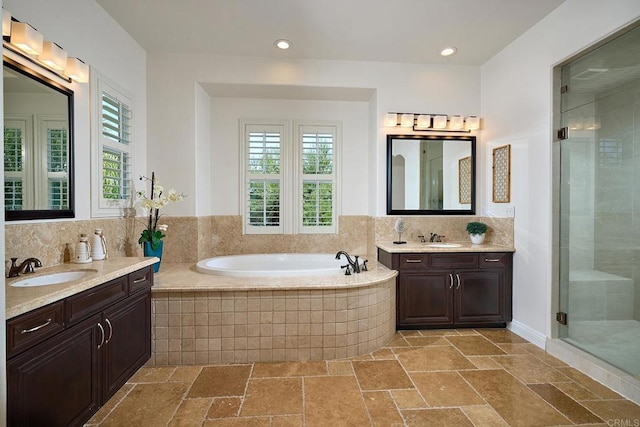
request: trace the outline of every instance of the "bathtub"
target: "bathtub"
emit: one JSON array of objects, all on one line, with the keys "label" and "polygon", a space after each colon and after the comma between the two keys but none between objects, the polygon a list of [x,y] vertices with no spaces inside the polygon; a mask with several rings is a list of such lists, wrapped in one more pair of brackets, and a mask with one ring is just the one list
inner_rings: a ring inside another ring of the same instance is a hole
[{"label": "bathtub", "polygon": [[[298,256],[275,254],[215,258],[202,260],[198,269],[194,263],[169,263],[155,276],[152,291],[152,356],[149,365],[179,365],[322,360],[361,356],[377,350],[391,341],[395,335],[396,272],[375,261],[368,262],[368,272],[346,276],[340,268],[347,261],[337,261],[334,254],[311,254]],[[300,271],[305,260],[310,262],[311,269]],[[293,271],[282,271],[286,263],[293,264]],[[318,269],[329,269],[328,273],[318,274]],[[246,264],[254,270],[246,272]]]},{"label": "bathtub", "polygon": [[309,253],[297,253],[293,254],[281,253],[274,254],[258,254],[225,256],[209,258],[199,261],[196,265],[197,271],[202,273],[225,276],[250,277],[278,277],[312,275],[343,274],[341,266],[347,263],[345,259],[335,260],[335,254]]}]

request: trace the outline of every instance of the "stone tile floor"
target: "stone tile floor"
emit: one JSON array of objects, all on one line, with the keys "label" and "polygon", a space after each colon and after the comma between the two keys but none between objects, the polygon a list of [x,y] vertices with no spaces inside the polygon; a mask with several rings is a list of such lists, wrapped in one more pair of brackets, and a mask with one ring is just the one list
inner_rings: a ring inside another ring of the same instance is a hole
[{"label": "stone tile floor", "polygon": [[231,365],[143,367],[87,424],[93,426],[420,426],[558,426],[573,425],[640,426],[640,407],[505,329],[399,331],[389,345],[371,354],[357,358],[325,361],[235,364]]}]

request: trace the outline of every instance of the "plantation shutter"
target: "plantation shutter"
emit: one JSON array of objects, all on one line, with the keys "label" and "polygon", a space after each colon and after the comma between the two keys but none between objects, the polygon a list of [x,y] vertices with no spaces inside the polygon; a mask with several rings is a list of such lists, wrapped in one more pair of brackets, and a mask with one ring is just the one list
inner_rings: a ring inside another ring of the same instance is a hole
[{"label": "plantation shutter", "polygon": [[300,191],[301,200],[300,231],[304,233],[320,233],[335,232],[336,198],[336,174],[335,159],[337,132],[336,127],[330,126],[316,126],[300,125],[298,131],[300,154],[300,174],[301,178]]},{"label": "plantation shutter", "polygon": [[284,228],[282,214],[283,177],[282,169],[283,153],[283,126],[277,125],[245,125],[245,180],[244,184],[245,210],[245,231],[249,233],[264,234],[282,234]]},{"label": "plantation shutter", "polygon": [[26,123],[17,121],[6,121],[4,131],[4,184],[5,210],[22,210],[24,202],[24,181],[24,159],[23,152]]},{"label": "plantation shutter", "polygon": [[131,179],[130,175],[131,165],[131,132],[132,112],[130,106],[130,101],[107,86],[101,92],[101,184],[102,200],[111,201],[125,200],[131,198]]},{"label": "plantation shutter", "polygon": [[51,210],[60,210],[69,209],[68,190],[68,134],[65,121],[46,120],[44,122],[46,129],[47,153],[47,208]]}]

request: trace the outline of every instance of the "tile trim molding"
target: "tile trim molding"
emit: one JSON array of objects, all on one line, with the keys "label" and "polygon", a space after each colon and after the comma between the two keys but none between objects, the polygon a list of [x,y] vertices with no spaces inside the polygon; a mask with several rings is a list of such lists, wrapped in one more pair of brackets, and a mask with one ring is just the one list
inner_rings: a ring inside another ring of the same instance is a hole
[{"label": "tile trim molding", "polygon": [[547,340],[547,337],[539,332],[529,327],[518,321],[514,320],[506,327],[511,331],[532,343],[542,349],[545,349]]}]

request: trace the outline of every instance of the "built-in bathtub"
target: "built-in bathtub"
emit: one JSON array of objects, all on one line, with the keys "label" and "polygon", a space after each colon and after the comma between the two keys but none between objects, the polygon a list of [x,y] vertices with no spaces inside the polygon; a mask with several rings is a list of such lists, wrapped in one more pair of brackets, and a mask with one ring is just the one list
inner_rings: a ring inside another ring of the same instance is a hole
[{"label": "built-in bathtub", "polygon": [[276,254],[259,254],[224,256],[210,258],[199,261],[196,265],[196,269],[202,273],[226,276],[249,277],[286,277],[308,275],[331,274],[341,274],[341,266],[347,263],[345,259],[339,260],[335,258],[335,254],[307,253],[290,254],[286,253],[278,253]]},{"label": "built-in bathtub", "polygon": [[[393,339],[395,334],[396,272],[374,262],[369,262],[369,271],[345,276],[337,263],[327,272],[311,272],[279,275],[255,274],[248,272],[244,277],[237,275],[202,274],[197,265],[163,263],[161,271],[156,275],[152,295],[152,365],[175,365],[335,359],[363,355],[381,348]],[[258,266],[253,254],[234,260]],[[282,254],[275,254],[266,264],[275,266]],[[335,261],[335,253],[328,258]],[[296,269],[302,264],[296,261]]]}]

